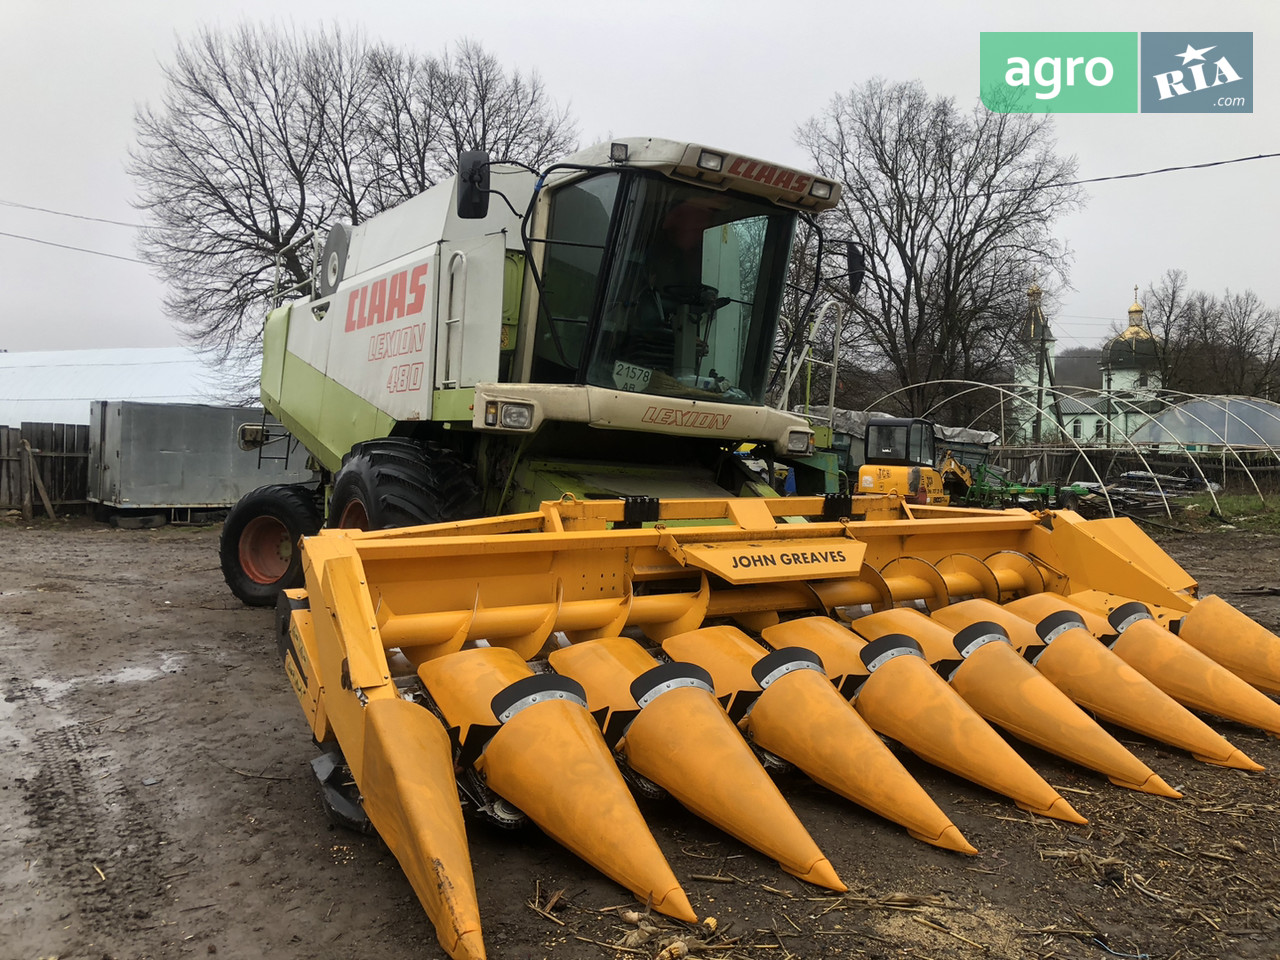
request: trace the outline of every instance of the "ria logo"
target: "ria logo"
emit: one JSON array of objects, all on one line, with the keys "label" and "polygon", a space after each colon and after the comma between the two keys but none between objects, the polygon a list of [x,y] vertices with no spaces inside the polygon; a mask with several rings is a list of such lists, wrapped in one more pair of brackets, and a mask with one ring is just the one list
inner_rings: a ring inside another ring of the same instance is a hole
[{"label": "ria logo", "polygon": [[1212,46],[1196,49],[1188,44],[1185,51],[1178,55],[1194,84],[1193,88],[1188,88],[1185,83],[1183,70],[1174,70],[1154,75],[1161,100],[1189,94],[1193,90],[1198,91],[1232,82],[1238,82],[1242,79],[1232,66],[1227,57],[1223,56],[1211,64],[1216,69],[1211,83],[1206,78],[1206,61],[1205,54],[1216,48]]},{"label": "ria logo", "polygon": [[1141,112],[1252,112],[1253,86],[1253,34],[1245,32],[1219,33],[1145,33],[1141,33]]}]

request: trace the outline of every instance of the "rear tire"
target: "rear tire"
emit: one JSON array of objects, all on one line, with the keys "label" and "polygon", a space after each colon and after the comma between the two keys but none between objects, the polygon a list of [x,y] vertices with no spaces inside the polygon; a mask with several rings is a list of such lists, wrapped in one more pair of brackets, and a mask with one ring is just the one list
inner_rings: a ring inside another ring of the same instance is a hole
[{"label": "rear tire", "polygon": [[223,526],[219,549],[222,573],[231,591],[244,603],[251,606],[269,606],[275,604],[280,590],[303,586],[301,553],[297,546],[299,538],[316,534],[322,524],[311,493],[304,488],[286,485],[268,485],[254,490],[242,497],[229,512]]},{"label": "rear tire", "polygon": [[401,438],[383,438],[355,444],[334,479],[328,526],[374,530],[435,523],[471,518],[480,515],[480,499],[473,469],[453,452],[436,444],[424,444]]}]

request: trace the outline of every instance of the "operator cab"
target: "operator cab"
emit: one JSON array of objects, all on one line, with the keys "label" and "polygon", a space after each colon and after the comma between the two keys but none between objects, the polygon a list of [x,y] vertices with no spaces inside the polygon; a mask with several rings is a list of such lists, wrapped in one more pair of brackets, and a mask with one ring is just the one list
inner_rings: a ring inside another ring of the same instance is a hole
[{"label": "operator cab", "polygon": [[596,172],[555,188],[550,197],[542,275],[542,302],[533,328],[531,382],[585,384],[625,392],[743,404],[763,404],[797,213],[752,195],[690,185],[650,171],[623,168]]},{"label": "operator cab", "polygon": [[894,418],[882,418],[869,421],[866,429],[865,440],[865,463],[875,465],[934,467],[937,460],[933,422],[924,419]]}]

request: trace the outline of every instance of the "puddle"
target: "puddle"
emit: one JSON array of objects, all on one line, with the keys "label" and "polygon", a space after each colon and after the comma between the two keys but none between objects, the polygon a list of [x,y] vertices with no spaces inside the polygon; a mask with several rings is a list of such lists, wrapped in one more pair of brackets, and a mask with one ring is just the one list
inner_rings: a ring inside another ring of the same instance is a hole
[{"label": "puddle", "polygon": [[130,666],[93,678],[97,684],[115,683],[122,684],[142,682],[156,679],[165,675],[178,672],[184,664],[184,657],[179,654],[162,654],[159,664],[140,666]]},{"label": "puddle", "polygon": [[30,685],[41,693],[41,699],[48,703],[55,702],[74,690],[85,678],[76,678],[60,680],[43,677],[31,679]]},{"label": "puddle", "polygon": [[[61,699],[85,682],[92,682],[99,685],[116,684],[129,684],[149,681],[178,672],[183,666],[185,658],[182,654],[162,654],[158,664],[122,667],[112,672],[85,677],[63,679],[37,678],[30,681],[30,685],[38,691],[42,700],[51,704]],[[15,704],[0,702],[0,719],[14,708]]]}]

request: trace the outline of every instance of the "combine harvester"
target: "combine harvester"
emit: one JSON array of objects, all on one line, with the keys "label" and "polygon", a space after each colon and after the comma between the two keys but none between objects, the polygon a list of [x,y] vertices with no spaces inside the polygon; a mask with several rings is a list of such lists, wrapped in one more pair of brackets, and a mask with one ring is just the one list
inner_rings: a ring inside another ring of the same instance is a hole
[{"label": "combine harvester", "polygon": [[[633,139],[590,150],[536,175],[464,156],[460,176],[355,228],[330,230],[317,293],[273,311],[264,331],[263,403],[306,447],[325,478],[320,489],[263,487],[229,514],[220,550],[228,584],[247,603],[277,602],[279,655],[322,753],[312,764],[336,820],[375,828],[395,854],[452,958],[485,956],[463,811],[511,827],[528,820],[655,910],[689,922],[698,916],[632,797],[664,793],[814,887],[842,892],[844,884],[767,771],[786,762],[831,791],[944,851],[977,852],[881,737],[1034,813],[1073,824],[1086,821],[990,725],[1097,772],[1121,787],[1173,798],[1179,794],[1082,710],[1227,767],[1258,768],[1187,707],[1275,731],[1280,672],[1280,640],[1215,598],[1197,600],[1195,583],[1129,520],[1084,520],[1076,514],[956,508],[923,502],[918,487],[841,495],[821,431],[764,403],[794,223],[836,203],[839,185],[804,173],[696,145]],[[794,470],[801,496],[779,498],[768,484],[777,463]],[[242,441],[270,445],[266,429],[247,424]]]}]

